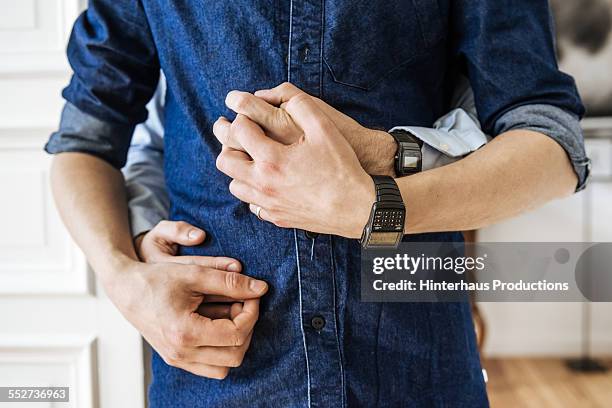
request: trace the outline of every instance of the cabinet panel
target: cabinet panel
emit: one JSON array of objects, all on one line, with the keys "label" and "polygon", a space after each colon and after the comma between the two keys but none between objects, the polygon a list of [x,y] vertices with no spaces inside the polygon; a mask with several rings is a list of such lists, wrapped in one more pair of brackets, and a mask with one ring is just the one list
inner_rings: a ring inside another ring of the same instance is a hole
[{"label": "cabinet panel", "polygon": [[[0,377],[3,386],[9,387],[13,386],[18,387],[30,386],[35,387],[70,387],[69,403],[60,404],[72,408],[95,408],[96,388],[94,371],[95,363],[94,357],[95,343],[93,339],[78,337],[29,337],[28,336],[8,338],[4,336],[0,338]],[[57,406],[52,403],[33,403],[34,406]],[[24,407],[30,404],[16,402],[15,407]],[[8,406],[12,404],[2,404]]]},{"label": "cabinet panel", "polygon": [[71,242],[69,237],[62,225],[53,204],[50,189],[47,182],[49,159],[40,146],[36,148],[12,149],[2,149],[0,143],[0,184],[2,188],[0,204],[0,224],[3,230],[0,236],[0,293],[87,293],[89,287],[90,275],[84,258]]}]

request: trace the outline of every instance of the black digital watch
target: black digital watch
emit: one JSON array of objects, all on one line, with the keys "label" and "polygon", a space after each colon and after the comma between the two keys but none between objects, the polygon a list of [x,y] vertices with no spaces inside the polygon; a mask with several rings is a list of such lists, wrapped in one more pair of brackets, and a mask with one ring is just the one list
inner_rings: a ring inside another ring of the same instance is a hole
[{"label": "black digital watch", "polygon": [[399,189],[394,179],[388,176],[371,176],[374,182],[376,194],[376,200],[373,205],[368,221],[363,231],[360,243],[364,249],[375,248],[396,248],[404,235],[404,227],[406,215],[406,209]]},{"label": "black digital watch", "polygon": [[406,130],[399,129],[388,132],[395,140],[397,144],[397,149],[395,157],[395,171],[397,176],[400,177],[411,175],[422,171],[422,141]]}]

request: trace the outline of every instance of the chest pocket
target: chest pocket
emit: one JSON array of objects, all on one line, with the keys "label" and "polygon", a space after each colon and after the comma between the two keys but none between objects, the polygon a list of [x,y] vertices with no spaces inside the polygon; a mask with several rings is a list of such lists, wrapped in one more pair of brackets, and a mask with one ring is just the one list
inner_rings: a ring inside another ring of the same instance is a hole
[{"label": "chest pocket", "polygon": [[372,88],[385,77],[401,67],[424,59],[446,36],[446,29],[439,5],[437,0],[347,0],[339,2],[325,2],[324,60],[335,82],[367,90]]}]

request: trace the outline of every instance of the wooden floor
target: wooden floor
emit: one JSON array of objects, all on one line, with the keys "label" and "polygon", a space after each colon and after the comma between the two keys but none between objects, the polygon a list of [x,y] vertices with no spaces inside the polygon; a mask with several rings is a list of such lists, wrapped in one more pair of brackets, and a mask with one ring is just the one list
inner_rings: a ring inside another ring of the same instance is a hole
[{"label": "wooden floor", "polygon": [[549,408],[608,408],[612,407],[612,359],[601,361],[611,370],[602,374],[578,374],[567,370],[562,359],[488,359],[482,363],[487,372],[489,380],[487,384],[491,408]]}]

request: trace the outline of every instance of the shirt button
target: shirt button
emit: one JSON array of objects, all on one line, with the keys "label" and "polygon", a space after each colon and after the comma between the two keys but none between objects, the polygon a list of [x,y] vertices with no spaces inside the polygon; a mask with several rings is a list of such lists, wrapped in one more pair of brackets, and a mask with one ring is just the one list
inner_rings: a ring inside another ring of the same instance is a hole
[{"label": "shirt button", "polygon": [[308,231],[304,231],[305,236],[310,239],[315,239],[317,238],[319,234],[314,232]]},{"label": "shirt button", "polygon": [[311,319],[311,324],[314,329],[318,331],[322,330],[325,326],[326,323],[324,318],[318,314]]}]

